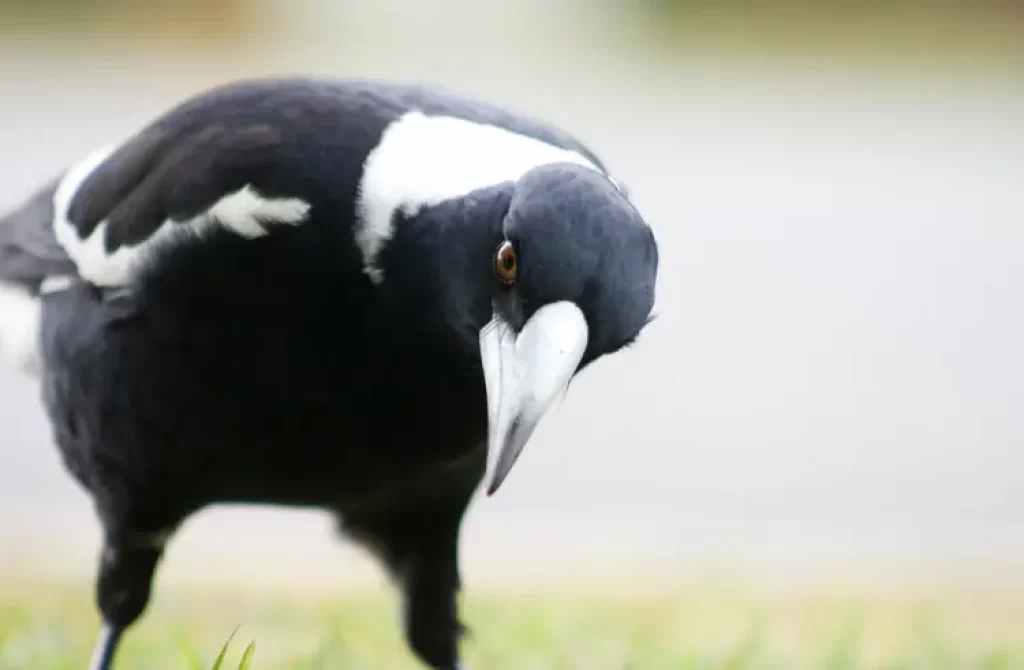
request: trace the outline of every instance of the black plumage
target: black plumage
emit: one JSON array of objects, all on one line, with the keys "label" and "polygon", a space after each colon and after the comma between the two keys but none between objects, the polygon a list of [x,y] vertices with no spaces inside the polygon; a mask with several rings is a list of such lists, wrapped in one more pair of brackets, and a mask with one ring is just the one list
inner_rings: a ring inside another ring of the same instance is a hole
[{"label": "black plumage", "polygon": [[[458,668],[458,535],[464,511],[488,468],[489,429],[495,431],[481,350],[481,332],[493,327],[521,334],[545,305],[572,303],[585,320],[584,344],[570,374],[632,342],[647,323],[653,304],[658,251],[652,233],[595,156],[576,139],[550,126],[453,93],[406,85],[290,79],[238,83],[210,91],[178,106],[129,138],[71,189],[68,172],[0,224],[0,280],[42,303],[38,337],[42,394],[64,464],[93,498],[105,534],[96,597],[107,625],[93,667],[107,668],[121,632],[141,615],[165,541],[188,515],[215,503],[240,502],[325,508],[336,513],[343,532],[374,551],[400,586],[407,640],[418,658],[433,668]],[[427,117],[448,117],[497,128],[573,152],[591,165],[543,161],[521,175],[413,208],[396,208],[375,262],[384,280],[372,281],[357,236],[370,156],[396,121],[417,110]],[[144,244],[167,221],[186,222],[245,186],[264,199],[294,199],[308,206],[299,223],[258,216],[267,234],[249,237],[217,225],[176,237],[140,256],[131,273],[90,272],[99,257]],[[497,488],[538,418],[527,398],[500,441],[511,441],[490,489]],[[68,246],[68,230],[83,241],[103,225],[102,250],[78,253]],[[514,247],[513,280],[498,276],[495,252],[504,242]],[[66,204],[66,230],[55,233],[55,204]],[[55,289],[42,288],[57,275],[66,278]]]}]

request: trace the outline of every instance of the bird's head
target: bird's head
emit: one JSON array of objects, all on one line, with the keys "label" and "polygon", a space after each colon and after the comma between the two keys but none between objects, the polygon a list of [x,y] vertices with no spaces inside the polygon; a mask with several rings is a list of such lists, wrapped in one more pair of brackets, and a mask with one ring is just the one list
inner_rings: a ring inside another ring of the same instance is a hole
[{"label": "bird's head", "polygon": [[652,231],[622,191],[608,177],[591,167],[569,162],[548,162],[518,175],[405,213],[409,219],[382,250],[379,260],[403,323],[425,328],[442,348],[456,342],[459,355],[479,356],[487,395],[488,441],[487,494],[492,495],[501,485],[543,416],[581,369],[633,342],[652,317],[659,252]]},{"label": "bird's head", "polygon": [[479,343],[489,411],[488,462],[488,496],[498,490],[544,414],[579,371],[600,357],[613,353],[634,341],[650,319],[655,297],[658,251],[652,231],[626,197],[606,176],[584,166],[558,163],[531,169],[518,180],[509,195],[507,211],[494,225],[489,239],[487,291],[491,313],[479,331]]}]

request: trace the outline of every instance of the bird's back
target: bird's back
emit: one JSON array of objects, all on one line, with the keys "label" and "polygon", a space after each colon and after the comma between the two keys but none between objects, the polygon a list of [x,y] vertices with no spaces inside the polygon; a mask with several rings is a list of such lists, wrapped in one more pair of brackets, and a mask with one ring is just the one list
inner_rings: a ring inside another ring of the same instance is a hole
[{"label": "bird's back", "polygon": [[[601,161],[581,141],[557,127],[457,93],[418,85],[365,81],[329,81],[296,78],[246,81],[208,90],[174,107],[119,143],[100,148],[39,190],[16,211],[0,219],[0,282],[19,285],[34,293],[47,278],[62,282],[68,277],[83,276],[94,283],[125,284],[125,269],[116,263],[97,269],[95,256],[148,242],[168,220],[187,221],[212,209],[222,197],[248,185],[265,198],[286,197],[337,211],[341,216],[331,222],[339,236],[351,235],[355,220],[354,205],[367,158],[391,123],[411,111],[460,119],[500,129],[578,154],[603,171]],[[105,248],[78,249],[100,225],[105,225]],[[272,224],[275,212],[266,213]]]}]

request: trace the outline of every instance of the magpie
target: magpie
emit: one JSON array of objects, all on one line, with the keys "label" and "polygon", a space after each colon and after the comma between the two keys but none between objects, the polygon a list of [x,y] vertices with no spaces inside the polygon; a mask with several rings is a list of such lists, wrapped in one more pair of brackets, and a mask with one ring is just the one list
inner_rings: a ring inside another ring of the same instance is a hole
[{"label": "magpie", "polygon": [[89,493],[103,532],[94,595],[104,623],[89,668],[109,670],[122,635],[147,609],[155,571],[171,536],[187,517],[212,505],[240,503],[323,509],[335,516],[340,532],[378,558],[400,595],[404,641],[421,664],[440,670],[460,669],[459,534],[464,513],[481,483],[489,496],[499,489],[548,408],[585,367],[633,343],[652,319],[658,264],[656,237],[624,187],[582,142],[559,128],[451,90],[412,83],[296,78],[238,80],[196,93],[140,128],[68,166],[0,222],[0,342],[18,366],[35,377],[64,468]]}]

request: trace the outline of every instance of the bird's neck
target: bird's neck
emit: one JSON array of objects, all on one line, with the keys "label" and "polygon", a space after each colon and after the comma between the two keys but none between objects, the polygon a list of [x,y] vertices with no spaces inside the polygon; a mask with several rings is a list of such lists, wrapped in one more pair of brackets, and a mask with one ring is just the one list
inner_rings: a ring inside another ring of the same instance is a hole
[{"label": "bird's neck", "polygon": [[488,287],[493,280],[491,260],[494,248],[501,235],[501,223],[507,211],[511,187],[495,187],[423,209],[396,223],[395,234],[382,254],[384,276],[380,288],[387,294],[387,301],[401,316],[407,327],[421,329],[424,336],[458,341],[459,345],[478,355],[478,332],[491,317],[491,301]]}]

